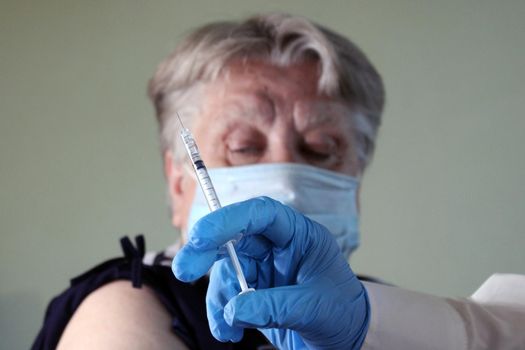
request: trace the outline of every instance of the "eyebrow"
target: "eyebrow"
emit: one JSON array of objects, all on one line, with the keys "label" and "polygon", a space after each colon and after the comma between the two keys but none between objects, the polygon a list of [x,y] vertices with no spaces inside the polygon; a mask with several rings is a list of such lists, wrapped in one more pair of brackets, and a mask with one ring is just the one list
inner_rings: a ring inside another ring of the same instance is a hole
[{"label": "eyebrow", "polygon": [[[320,125],[329,124],[337,121],[346,122],[350,121],[350,112],[343,104],[332,102],[317,102],[308,106],[303,105],[294,107],[294,118],[298,124],[303,126],[305,128],[311,128]],[[304,107],[306,112],[302,113],[296,109]]]},{"label": "eyebrow", "polygon": [[223,117],[229,119],[242,117],[250,120],[262,120],[265,122],[271,122],[275,117],[275,103],[264,91],[259,91],[252,95],[248,99],[246,95],[237,95],[229,100],[227,102],[228,107],[226,112],[223,115]]},{"label": "eyebrow", "polygon": [[308,125],[313,125],[326,124],[338,119],[332,114],[330,113],[316,113],[314,114],[307,114],[306,116],[306,120]]}]

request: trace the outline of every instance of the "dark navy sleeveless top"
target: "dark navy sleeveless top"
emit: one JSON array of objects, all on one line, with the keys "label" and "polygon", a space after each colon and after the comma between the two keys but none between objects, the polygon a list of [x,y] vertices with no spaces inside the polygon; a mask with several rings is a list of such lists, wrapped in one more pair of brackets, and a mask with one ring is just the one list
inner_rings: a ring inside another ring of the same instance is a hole
[{"label": "dark navy sleeveless top", "polygon": [[130,280],[134,288],[140,288],[143,284],[153,289],[161,302],[172,317],[171,330],[190,349],[215,349],[220,350],[249,349],[263,350],[274,349],[262,334],[254,329],[245,329],[243,339],[238,343],[223,343],[216,340],[210,332],[206,315],[205,298],[208,282],[207,278],[203,278],[193,283],[183,283],[174,278],[170,267],[158,264],[146,265],[141,262],[146,249],[144,239],[142,235],[135,237],[135,247],[127,237],[121,238],[121,243],[124,253],[124,257],[112,259],[101,264],[81,275],[71,280],[70,287],[51,301],[46,311],[43,325],[31,349],[55,349],[67,324],[76,310],[85,298],[93,291],[108,283],[118,280]]}]

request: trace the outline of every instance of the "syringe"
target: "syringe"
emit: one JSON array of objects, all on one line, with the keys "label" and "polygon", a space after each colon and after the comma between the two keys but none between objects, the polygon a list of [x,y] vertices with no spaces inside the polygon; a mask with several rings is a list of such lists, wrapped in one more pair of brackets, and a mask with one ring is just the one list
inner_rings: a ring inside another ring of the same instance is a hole
[{"label": "syringe", "polygon": [[[196,143],[190,131],[184,126],[177,112],[177,115],[181,125],[181,136],[189,157],[190,158],[199,183],[208,204],[210,211],[214,211],[222,207],[221,205],[208,173],[205,165],[201,157]],[[228,241],[225,245],[226,247],[232,262],[241,288],[240,294],[255,290],[253,288],[249,288],[242,270],[232,241]]]}]

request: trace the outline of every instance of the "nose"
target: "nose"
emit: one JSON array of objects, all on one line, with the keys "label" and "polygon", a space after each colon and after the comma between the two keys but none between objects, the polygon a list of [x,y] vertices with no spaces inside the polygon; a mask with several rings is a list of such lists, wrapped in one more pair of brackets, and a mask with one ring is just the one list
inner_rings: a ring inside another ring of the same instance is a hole
[{"label": "nose", "polygon": [[266,161],[270,163],[301,163],[300,153],[298,151],[296,143],[293,136],[288,137],[282,137],[273,139],[268,146],[267,155]]}]

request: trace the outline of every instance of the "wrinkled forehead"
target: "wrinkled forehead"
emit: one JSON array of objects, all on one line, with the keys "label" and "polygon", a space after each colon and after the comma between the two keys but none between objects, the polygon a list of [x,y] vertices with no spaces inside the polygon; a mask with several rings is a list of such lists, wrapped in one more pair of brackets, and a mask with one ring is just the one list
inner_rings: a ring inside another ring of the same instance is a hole
[{"label": "wrinkled forehead", "polygon": [[281,91],[285,92],[288,98],[294,98],[299,94],[303,96],[314,97],[328,96],[321,92],[318,86],[320,74],[319,64],[314,61],[302,61],[285,65],[278,65],[267,60],[256,59],[252,60],[234,60],[229,63],[222,72],[209,86],[220,86],[229,90],[233,89],[240,90],[253,90],[255,87],[261,93],[267,91],[274,92]]},{"label": "wrinkled forehead", "polygon": [[280,66],[263,61],[244,61],[231,64],[218,78],[206,85],[203,96],[203,114],[217,118],[243,116],[247,118],[256,117],[264,119],[273,119],[277,113],[287,113],[297,118],[297,122],[310,124],[331,122],[338,118],[349,119],[351,107],[347,102],[337,96],[330,96],[319,91],[318,86],[319,69],[316,62],[306,61],[286,66]]}]

